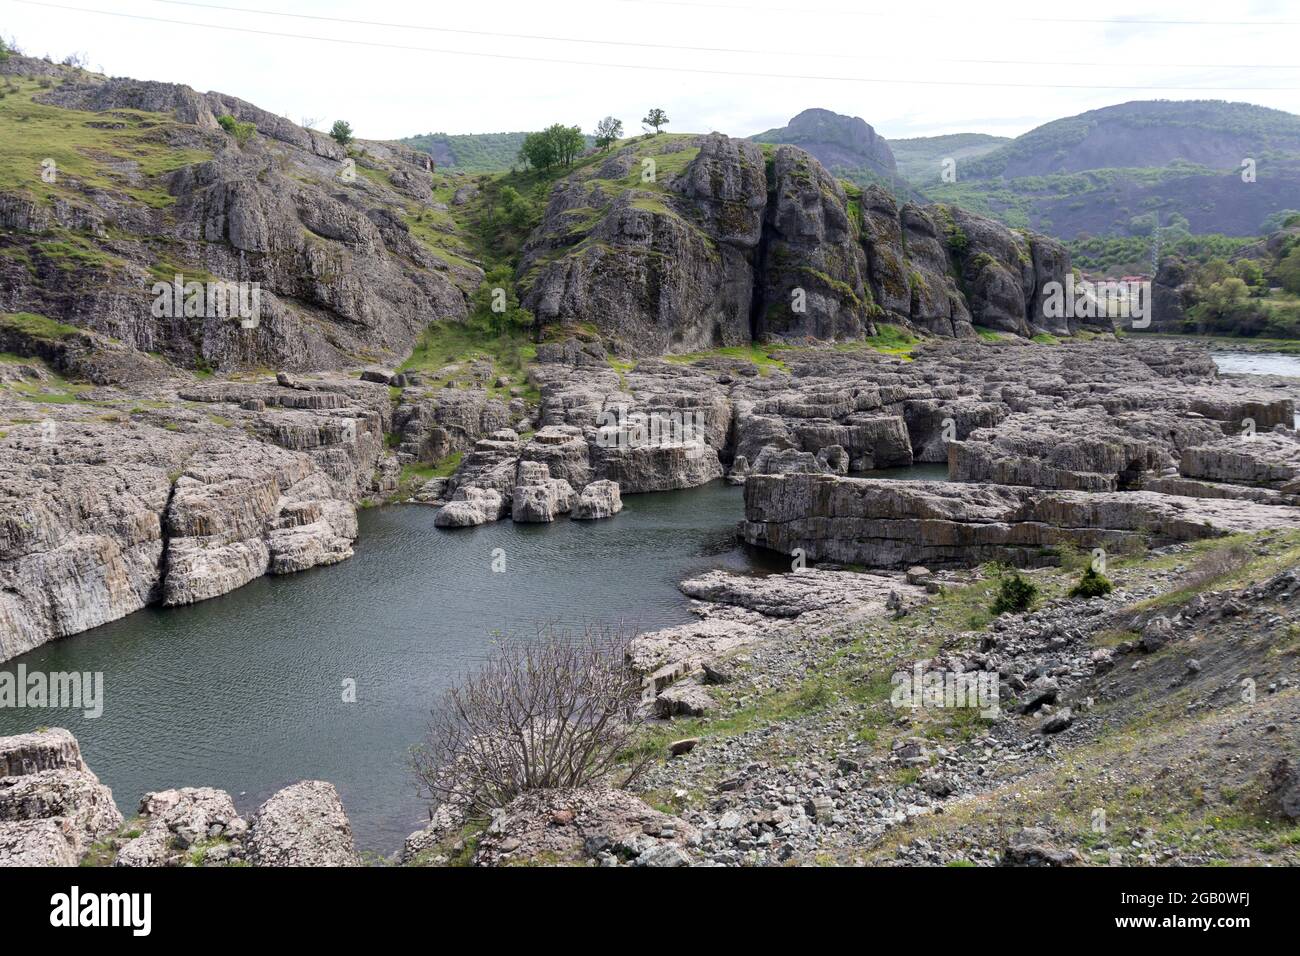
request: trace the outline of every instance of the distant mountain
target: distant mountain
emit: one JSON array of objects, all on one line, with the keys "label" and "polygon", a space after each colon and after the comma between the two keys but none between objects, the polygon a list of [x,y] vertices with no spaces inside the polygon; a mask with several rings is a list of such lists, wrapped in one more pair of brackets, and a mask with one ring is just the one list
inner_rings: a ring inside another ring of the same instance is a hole
[{"label": "distant mountain", "polygon": [[1218,169],[1239,168],[1244,157],[1259,157],[1279,150],[1292,154],[1300,153],[1300,116],[1251,104],[1216,101],[1135,101],[1083,113],[1042,125],[966,166],[964,176],[975,179],[1000,177],[1008,179],[1105,168],[1160,167],[1179,160]]},{"label": "distant mountain", "polygon": [[796,145],[812,155],[833,172],[842,177],[859,182],[894,181],[898,179],[898,168],[889,145],[865,120],[822,109],[814,108],[805,110],[792,118],[786,126],[751,136],[750,140],[760,143]]},{"label": "distant mountain", "polygon": [[[427,133],[404,138],[397,141],[412,148],[432,155],[437,167],[469,172],[496,172],[508,170],[516,164],[519,150],[529,132],[466,134]],[[587,148],[594,146],[594,139],[587,136]]]},{"label": "distant mountain", "polygon": [[[1142,235],[1154,225],[1182,225],[1195,234],[1258,235],[1265,218],[1280,209],[1300,208],[1300,116],[1249,104],[1214,101],[1135,101],[1053,121],[988,151],[957,162],[955,183],[926,182],[920,187],[929,199],[956,203],[1001,219],[1012,226],[1034,228],[1068,240],[1082,235]],[[1243,180],[1243,161],[1254,160],[1254,181]]]},{"label": "distant mountain", "polygon": [[1011,138],[979,133],[960,133],[943,135],[889,140],[888,144],[896,160],[898,173],[916,187],[940,181],[943,160],[951,158],[956,161],[971,159],[987,154],[1000,146],[1011,142]]}]

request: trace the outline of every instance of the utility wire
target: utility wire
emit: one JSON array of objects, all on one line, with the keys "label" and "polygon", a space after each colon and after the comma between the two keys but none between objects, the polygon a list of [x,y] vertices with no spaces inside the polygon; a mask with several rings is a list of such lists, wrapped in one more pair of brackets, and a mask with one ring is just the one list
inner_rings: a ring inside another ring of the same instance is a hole
[{"label": "utility wire", "polygon": [[[631,40],[615,40],[479,30],[432,26],[405,22],[383,21],[285,12],[219,4],[193,2],[189,0],[151,0],[157,3],[201,9],[354,25],[495,38],[528,40],[601,46],[626,47],[684,52],[796,57],[808,55],[800,51],[753,48],[699,46],[659,43]],[[1032,61],[1007,59],[957,58],[931,57],[926,62],[984,65],[1042,66],[1129,68],[1268,69],[1300,70],[1300,63],[1278,64],[1134,63],[1123,63],[1087,61]],[[819,59],[838,59],[860,61],[916,62],[915,58],[826,52],[818,50],[815,55]]]},{"label": "utility wire", "polygon": [[1300,86],[1203,86],[1022,83],[975,81],[951,81],[896,78],[855,77],[711,69],[695,67],[675,67],[594,61],[460,50],[309,35],[260,29],[211,24],[111,11],[32,0],[9,0],[13,2],[44,9],[53,9],[238,33],[384,49],[501,60],[640,71],[749,78],[890,85],[1035,89],[1068,89],[1161,92],[1178,91],[1231,92],[1300,91]]},{"label": "utility wire", "polygon": [[[1103,24],[1126,25],[1199,26],[1255,27],[1272,26],[1300,26],[1300,20],[1225,20],[1126,18],[1071,18],[1002,15],[997,19],[1050,24]],[[820,8],[763,6],[753,7],[685,0],[614,0],[621,3],[723,10],[743,14],[778,12],[796,13],[801,15],[854,16],[894,19],[895,14],[855,9],[824,9]],[[930,14],[926,15],[908,14],[902,18],[935,20],[944,21],[985,22],[985,20],[954,14]]]}]

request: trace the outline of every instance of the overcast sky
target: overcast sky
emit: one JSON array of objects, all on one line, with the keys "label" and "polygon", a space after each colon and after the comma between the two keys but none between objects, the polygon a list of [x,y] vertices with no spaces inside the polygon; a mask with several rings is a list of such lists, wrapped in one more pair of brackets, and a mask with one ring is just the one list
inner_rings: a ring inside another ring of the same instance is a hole
[{"label": "overcast sky", "polygon": [[[1222,99],[1247,101],[1300,113],[1300,5],[1282,0],[1148,2],[1104,0],[1066,6],[1035,1],[878,3],[855,0],[457,0],[451,3],[410,0],[195,0],[187,4],[160,0],[0,0],[0,34],[14,38],[29,55],[85,53],[94,70],[230,93],[295,120],[348,118],[362,138],[387,139],[431,130],[457,133],[536,129],[557,121],[590,129],[606,113],[620,117],[633,133],[650,105],[667,110],[673,131],[747,135],[781,125],[803,108],[818,106],[863,118],[888,138],[970,131],[1015,135],[1052,119],[1131,99]],[[309,17],[378,21],[392,26],[339,22]],[[1053,59],[1081,65],[1048,67]],[[1104,22],[1060,22],[1065,17]]]}]

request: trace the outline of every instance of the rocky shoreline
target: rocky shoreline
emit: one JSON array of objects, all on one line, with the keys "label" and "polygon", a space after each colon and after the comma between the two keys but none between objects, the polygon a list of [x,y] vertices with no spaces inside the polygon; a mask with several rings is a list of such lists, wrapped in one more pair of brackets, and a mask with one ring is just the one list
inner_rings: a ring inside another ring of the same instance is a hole
[{"label": "rocky shoreline", "polygon": [[[388,373],[292,375],[85,389],[37,411],[10,392],[0,398],[0,412],[10,423],[0,446],[16,465],[0,482],[6,515],[0,528],[0,659],[155,604],[184,604],[225,593],[264,573],[285,573],[346,559],[351,553],[357,503],[394,495],[402,469],[462,455],[453,473],[416,486],[408,500],[438,506],[437,524],[454,528],[501,519],[546,522],[566,514],[589,519],[617,514],[623,495],[697,486],[720,477],[748,482],[746,540],[785,552],[870,566],[970,563],[995,558],[1027,564],[1049,561],[1056,545],[1120,548],[1135,535],[1170,542],[1290,522],[1300,477],[1292,385],[1220,379],[1203,351],[1192,347],[1096,340],[1051,346],[933,341],[907,361],[868,350],[778,350],[779,369],[723,358],[684,363],[646,359],[627,372],[610,368],[590,346],[544,347],[529,374],[541,398],[536,407],[492,397],[487,390],[424,387],[417,377]],[[863,485],[853,472],[930,461],[948,463],[950,483]],[[648,438],[641,422],[684,419],[692,428]],[[34,364],[13,373],[37,383],[45,373]]]}]

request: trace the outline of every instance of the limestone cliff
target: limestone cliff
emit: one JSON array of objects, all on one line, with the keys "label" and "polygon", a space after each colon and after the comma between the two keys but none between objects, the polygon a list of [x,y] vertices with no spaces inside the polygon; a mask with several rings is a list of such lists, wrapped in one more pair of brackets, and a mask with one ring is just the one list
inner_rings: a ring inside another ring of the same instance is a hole
[{"label": "limestone cliff", "polygon": [[[26,136],[34,128],[48,160],[12,170],[0,186],[0,312],[36,313],[108,337],[141,355],[126,356],[142,367],[147,353],[184,367],[322,369],[402,357],[431,320],[465,318],[467,293],[478,286],[482,271],[465,259],[443,204],[435,199],[431,164],[425,156],[395,145],[359,141],[347,146],[223,93],[200,94],[184,86],[105,77],[15,56],[0,64],[9,93],[0,103],[0,136]],[[223,318],[155,314],[156,284],[179,276],[188,281],[258,283],[261,313],[255,325]]]},{"label": "limestone cliff", "polygon": [[554,186],[543,221],[527,242],[519,271],[523,303],[543,325],[594,325],[614,352],[629,355],[683,353],[770,339],[834,341],[861,339],[881,320],[944,336],[970,336],[975,324],[1026,336],[1045,331],[1069,335],[1078,326],[1045,317],[1042,302],[1050,282],[1063,282],[1070,268],[1065,248],[1046,237],[1013,231],[994,221],[949,206],[901,204],[883,187],[842,184],[808,153],[793,145],[760,145],[714,133],[703,136],[657,136],[634,141],[600,162],[582,166]]}]

